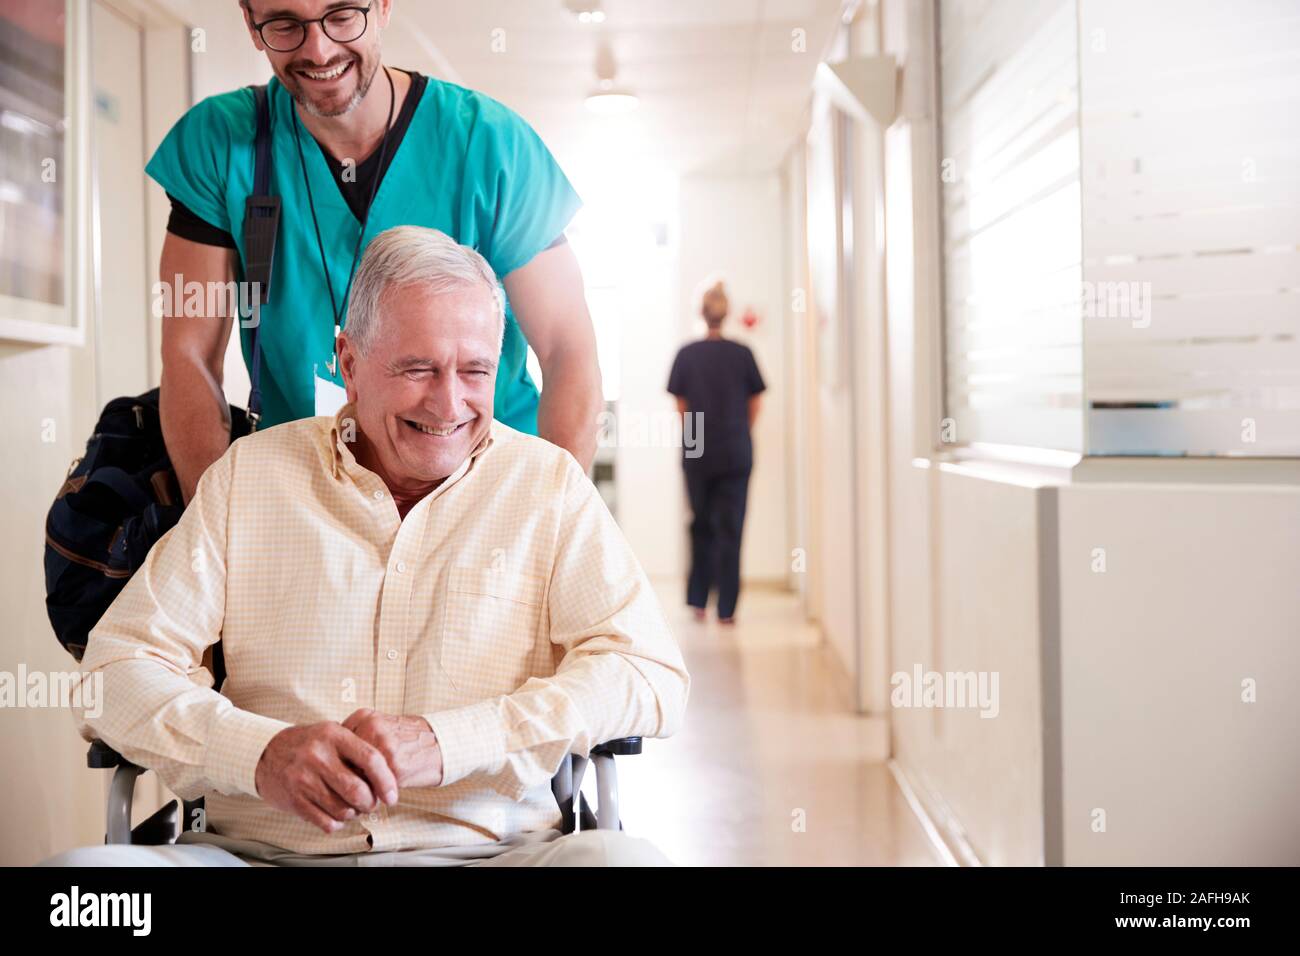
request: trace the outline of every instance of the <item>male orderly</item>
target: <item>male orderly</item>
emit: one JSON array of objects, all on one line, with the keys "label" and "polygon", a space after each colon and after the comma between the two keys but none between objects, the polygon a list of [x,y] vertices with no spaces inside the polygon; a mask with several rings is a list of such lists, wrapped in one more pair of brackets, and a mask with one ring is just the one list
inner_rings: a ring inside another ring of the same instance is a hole
[{"label": "male orderly", "polygon": [[[543,142],[521,118],[498,102],[463,87],[381,64],[381,34],[389,23],[393,0],[347,3],[322,0],[240,0],[253,45],[265,53],[274,73],[267,90],[271,114],[273,192],[282,202],[270,302],[260,308],[262,427],[334,411],[342,400],[343,381],[334,350],[357,261],[372,236],[399,224],[433,227],[480,252],[501,278],[508,303],[495,396],[496,419],[568,449],[585,469],[594,455],[601,391],[593,331],[577,262],[562,234],[581,202]],[[182,282],[172,300],[191,282],[227,284],[241,274],[245,200],[254,188],[255,94],[245,88],[206,99],[185,113],[161,144],[145,170],[164,187],[173,205],[161,261],[162,282]],[[187,501],[205,469],[223,453],[229,442],[228,408],[222,396],[222,363],[233,315],[164,319],[161,406],[164,437]],[[538,356],[546,387],[540,396],[524,365],[529,345]],[[251,364],[250,330],[241,325],[244,359]]]}]

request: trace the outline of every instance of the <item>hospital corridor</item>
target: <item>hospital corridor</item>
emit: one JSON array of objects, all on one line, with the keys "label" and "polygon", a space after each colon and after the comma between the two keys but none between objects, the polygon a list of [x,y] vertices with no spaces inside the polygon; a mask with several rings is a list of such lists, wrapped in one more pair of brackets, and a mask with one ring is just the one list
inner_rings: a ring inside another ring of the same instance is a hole
[{"label": "hospital corridor", "polygon": [[[220,894],[250,918],[357,884],[279,876],[274,894],[234,872],[246,867],[358,869],[421,912],[405,870],[499,866],[750,871],[749,922],[785,872],[889,867],[870,911],[949,934],[995,914],[1008,933],[1041,918],[1107,935],[1151,926],[1234,933],[1268,924],[1278,874],[1300,864],[1300,152],[1300,0],[0,0],[0,404],[6,409],[0,491],[0,865],[32,874],[1,920],[174,937],[188,893]],[[448,873],[437,885],[493,912],[495,897]],[[948,870],[982,870],[957,888]]]},{"label": "hospital corridor", "polygon": [[[765,588],[746,595],[747,619],[731,634],[695,620],[683,609],[673,621],[693,675],[692,719],[673,749],[659,748],[619,769],[627,794],[623,799],[623,820],[685,866],[932,866],[951,862],[950,850],[932,841],[887,767],[887,736],[884,721],[856,715],[815,626],[803,620],[795,600],[786,592]],[[662,582],[658,589],[667,607],[676,594],[675,582]]]}]

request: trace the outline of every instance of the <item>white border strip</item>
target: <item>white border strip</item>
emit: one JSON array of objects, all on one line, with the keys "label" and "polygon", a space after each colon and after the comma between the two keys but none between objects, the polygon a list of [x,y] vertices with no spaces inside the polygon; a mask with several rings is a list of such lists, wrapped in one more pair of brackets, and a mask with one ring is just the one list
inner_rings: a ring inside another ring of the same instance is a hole
[{"label": "white border strip", "polygon": [[909,806],[920,823],[943,865],[958,868],[960,864],[943,838],[931,816],[919,799],[901,767],[896,760],[891,758],[887,762],[887,766]]}]

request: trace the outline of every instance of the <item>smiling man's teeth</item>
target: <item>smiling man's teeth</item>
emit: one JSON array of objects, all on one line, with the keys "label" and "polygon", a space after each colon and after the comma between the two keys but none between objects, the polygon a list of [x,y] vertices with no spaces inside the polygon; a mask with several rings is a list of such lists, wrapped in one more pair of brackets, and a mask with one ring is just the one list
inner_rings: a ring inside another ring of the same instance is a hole
[{"label": "smiling man's teeth", "polygon": [[340,75],[348,67],[349,63],[344,63],[328,71],[322,72],[309,71],[305,70],[303,72],[312,79],[319,80],[326,80],[334,78]]},{"label": "smiling man's teeth", "polygon": [[414,422],[411,422],[417,429],[424,433],[441,437],[446,437],[456,431],[459,425],[444,429],[437,429]]}]

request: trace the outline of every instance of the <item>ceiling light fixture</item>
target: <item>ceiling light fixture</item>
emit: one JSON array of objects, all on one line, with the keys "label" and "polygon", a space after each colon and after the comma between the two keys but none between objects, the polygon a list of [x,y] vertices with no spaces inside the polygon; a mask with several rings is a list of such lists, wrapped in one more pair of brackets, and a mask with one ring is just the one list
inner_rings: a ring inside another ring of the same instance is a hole
[{"label": "ceiling light fixture", "polygon": [[611,49],[606,41],[602,43],[597,52],[595,68],[597,77],[597,87],[585,100],[586,108],[591,112],[603,115],[620,114],[635,110],[639,104],[638,98],[631,90],[616,85],[617,64]]},{"label": "ceiling light fixture", "polygon": [[576,17],[579,22],[585,24],[599,24],[605,22],[606,16],[602,9],[600,0],[565,0],[564,7]]}]

